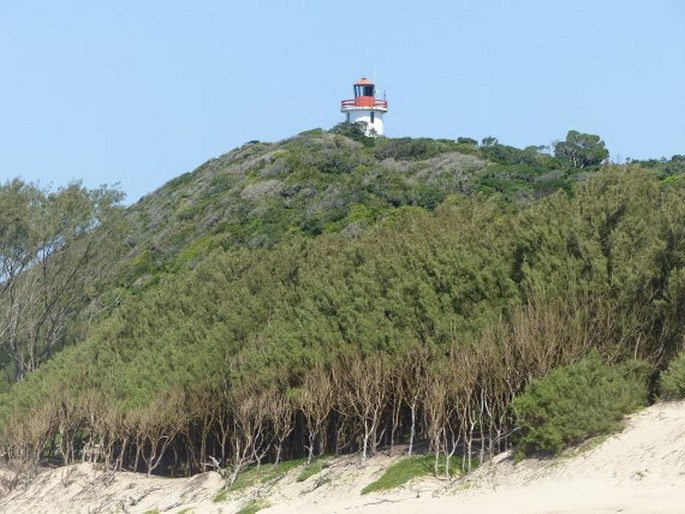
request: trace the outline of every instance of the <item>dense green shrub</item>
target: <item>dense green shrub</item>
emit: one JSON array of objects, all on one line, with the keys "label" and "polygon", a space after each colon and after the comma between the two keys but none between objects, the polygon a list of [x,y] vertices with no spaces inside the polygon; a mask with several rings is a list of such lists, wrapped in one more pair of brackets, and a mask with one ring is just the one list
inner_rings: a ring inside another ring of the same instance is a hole
[{"label": "dense green shrub", "polygon": [[343,122],[334,126],[330,131],[332,133],[348,137],[353,140],[361,143],[366,147],[373,147],[375,142],[375,138],[366,135],[366,122],[360,122],[355,123],[347,122]]},{"label": "dense green shrub", "polygon": [[567,446],[578,443],[590,437],[611,432],[620,428],[623,416],[646,403],[647,389],[645,373],[639,365],[625,365],[621,367],[612,367],[602,362],[601,358],[594,352],[578,363],[557,369],[542,379],[534,380],[524,393],[514,399],[513,404],[517,419],[518,436],[518,457],[540,451],[558,454]]},{"label": "dense green shrub", "polygon": [[681,399],[685,398],[685,352],[681,352],[674,360],[672,360],[667,368],[661,376],[660,382],[662,397],[669,399]]},{"label": "dense green shrub", "polygon": [[449,151],[462,150],[461,146],[467,146],[471,149],[470,145],[458,145],[453,142],[445,140],[435,140],[427,138],[415,138],[403,137],[405,138],[384,139],[379,141],[376,146],[374,154],[377,159],[381,159],[393,158],[397,160],[418,160],[427,159]]}]

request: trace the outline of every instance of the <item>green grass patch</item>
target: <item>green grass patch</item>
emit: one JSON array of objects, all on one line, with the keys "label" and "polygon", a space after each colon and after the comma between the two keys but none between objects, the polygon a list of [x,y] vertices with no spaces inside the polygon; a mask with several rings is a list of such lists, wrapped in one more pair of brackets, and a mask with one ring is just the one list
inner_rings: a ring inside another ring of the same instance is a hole
[{"label": "green grass patch", "polygon": [[302,482],[315,475],[319,473],[325,469],[329,467],[329,462],[323,459],[316,459],[304,468],[301,473],[297,476],[296,481],[298,482]]},{"label": "green grass patch", "polygon": [[[361,492],[362,495],[374,492],[394,489],[402,486],[411,480],[418,477],[427,476],[433,474],[435,458],[433,454],[426,455],[406,457],[392,465],[375,481],[365,487]],[[461,473],[462,461],[461,457],[453,456],[450,460],[450,471],[452,474],[457,473]],[[441,457],[439,462],[438,473],[445,474],[445,457]],[[472,462],[472,467],[475,467],[476,463]]]},{"label": "green grass patch", "polygon": [[214,236],[206,235],[197,239],[183,248],[178,255],[175,262],[177,268],[181,268],[184,264],[198,261],[212,249],[218,245]]},{"label": "green grass patch", "polygon": [[236,514],[253,514],[263,509],[267,508],[271,505],[264,500],[251,500],[239,510]]},{"label": "green grass patch", "polygon": [[304,464],[307,460],[302,458],[279,462],[279,464],[267,464],[259,466],[253,466],[247,469],[239,475],[237,479],[227,490],[232,491],[236,491],[243,490],[255,484],[268,482],[277,479],[281,478],[290,471]]},{"label": "green grass patch", "polygon": [[271,474],[276,475],[285,474],[294,469],[301,466],[306,463],[306,458],[299,458],[281,462],[277,465],[271,465]]},{"label": "green grass patch", "polygon": [[220,503],[226,501],[228,494],[228,489],[224,487],[212,498],[212,502],[216,503]]}]

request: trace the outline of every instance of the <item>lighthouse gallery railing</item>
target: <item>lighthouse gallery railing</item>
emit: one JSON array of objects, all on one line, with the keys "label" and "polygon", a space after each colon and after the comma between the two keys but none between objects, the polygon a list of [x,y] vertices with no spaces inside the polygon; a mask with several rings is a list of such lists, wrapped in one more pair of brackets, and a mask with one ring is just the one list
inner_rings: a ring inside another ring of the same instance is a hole
[{"label": "lighthouse gallery railing", "polygon": [[343,100],[341,102],[341,109],[346,107],[351,108],[357,107],[368,108],[378,108],[387,109],[387,100],[379,100],[372,97],[357,97],[359,98]]}]

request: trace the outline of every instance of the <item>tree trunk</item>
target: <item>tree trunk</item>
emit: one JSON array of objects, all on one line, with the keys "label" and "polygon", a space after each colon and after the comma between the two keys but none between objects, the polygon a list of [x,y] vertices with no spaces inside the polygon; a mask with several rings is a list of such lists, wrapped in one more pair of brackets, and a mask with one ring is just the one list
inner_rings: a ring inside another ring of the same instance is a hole
[{"label": "tree trunk", "polygon": [[418,392],[414,397],[412,402],[410,406],[411,416],[411,423],[409,443],[408,450],[408,455],[411,456],[412,454],[416,430],[416,412],[418,400]]}]

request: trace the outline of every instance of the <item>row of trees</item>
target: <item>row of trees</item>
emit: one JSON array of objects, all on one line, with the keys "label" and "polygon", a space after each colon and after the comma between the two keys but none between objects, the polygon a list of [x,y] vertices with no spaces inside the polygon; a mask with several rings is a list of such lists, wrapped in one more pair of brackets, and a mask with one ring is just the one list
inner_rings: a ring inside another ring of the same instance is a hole
[{"label": "row of trees", "polygon": [[[81,458],[102,461],[108,468],[188,473],[212,466],[228,467],[232,482],[247,465],[301,456],[311,458],[322,453],[358,452],[361,466],[369,455],[405,442],[410,456],[418,441],[427,441],[435,457],[436,475],[440,458],[463,454],[463,471],[506,447],[514,425],[510,410],[511,402],[533,378],[544,376],[550,370],[582,358],[592,348],[601,348],[608,358],[617,350],[603,340],[603,327],[593,326],[586,306],[571,316],[565,305],[555,304],[518,310],[514,320],[500,323],[469,344],[453,340],[443,351],[418,344],[391,355],[379,352],[368,354],[346,350],[327,362],[315,361],[299,382],[276,381],[267,384],[239,373],[246,362],[228,358],[212,368],[212,376],[194,387],[169,386],[146,404],[128,408],[101,387],[89,389],[84,376],[67,372],[80,382],[67,384],[53,373],[41,381],[43,396],[26,416],[6,419],[4,447],[9,457],[36,463],[41,456],[59,456],[66,464]],[[85,351],[80,358],[96,357]]]},{"label": "row of trees", "polygon": [[59,456],[68,463],[82,455],[98,456],[112,467],[169,473],[191,472],[217,460],[236,475],[249,463],[329,452],[359,451],[360,460],[383,447],[427,441],[437,457],[458,452],[466,456],[465,467],[503,446],[514,427],[510,402],[532,380],[597,350],[609,363],[642,358],[655,370],[664,367],[682,345],[685,310],[685,190],[661,184],[640,170],[607,169],[576,188],[572,197],[560,193],[523,208],[496,198],[451,198],[433,213],[414,208],[402,209],[356,240],[334,235],[300,240],[268,250],[217,250],[191,271],[167,277],[138,296],[129,296],[112,315],[99,322],[84,342],[60,352],[1,398],[0,442],[8,455],[34,462],[42,456]]}]

